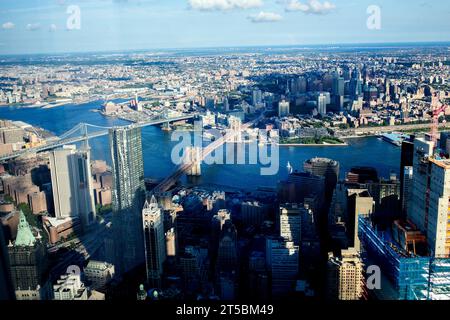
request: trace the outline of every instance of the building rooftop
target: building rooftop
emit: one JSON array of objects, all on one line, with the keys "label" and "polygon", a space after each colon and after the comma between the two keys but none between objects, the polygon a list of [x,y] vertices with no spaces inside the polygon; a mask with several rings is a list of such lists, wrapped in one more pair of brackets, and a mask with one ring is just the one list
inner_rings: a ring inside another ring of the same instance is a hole
[{"label": "building rooftop", "polygon": [[105,270],[109,269],[109,268],[113,267],[113,265],[109,263],[102,261],[100,261],[90,260],[86,268],[88,269]]},{"label": "building rooftop", "polygon": [[45,217],[45,220],[48,221],[51,227],[57,227],[64,224],[68,222],[77,222],[79,218],[75,217],[67,217],[63,219],[58,219],[54,217]]},{"label": "building rooftop", "polygon": [[20,215],[18,229],[16,238],[14,244],[16,246],[34,246],[36,239],[33,234],[30,225],[29,225],[23,212],[21,211],[20,210]]},{"label": "building rooftop", "polygon": [[450,169],[450,160],[448,159],[442,159],[430,158],[429,161],[440,167],[444,169]]},{"label": "building rooftop", "polygon": [[317,157],[310,159],[305,161],[305,163],[324,163],[333,165],[337,165],[338,163],[338,162],[332,159]]}]

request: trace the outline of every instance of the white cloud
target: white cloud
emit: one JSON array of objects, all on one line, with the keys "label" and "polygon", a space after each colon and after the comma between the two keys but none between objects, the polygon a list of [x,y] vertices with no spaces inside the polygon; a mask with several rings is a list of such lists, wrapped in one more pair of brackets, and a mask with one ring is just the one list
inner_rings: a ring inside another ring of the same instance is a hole
[{"label": "white cloud", "polygon": [[306,13],[317,14],[324,14],[328,13],[332,11],[336,8],[336,5],[328,1],[321,2],[320,0],[309,0],[307,3],[303,3],[298,0],[290,0],[285,8],[286,12],[293,12],[298,11]]},{"label": "white cloud", "polygon": [[282,16],[276,13],[270,12],[265,12],[261,11],[260,13],[248,16],[248,18],[251,22],[256,23],[273,22],[277,22],[281,20],[282,20]]},{"label": "white cloud", "polygon": [[5,22],[7,23],[3,23],[2,26],[3,29],[13,29],[15,26],[15,24],[11,22]]},{"label": "white cloud", "polygon": [[223,11],[235,9],[248,9],[261,7],[263,4],[263,0],[188,0],[190,8],[198,10],[207,11]]},{"label": "white cloud", "polygon": [[40,29],[41,26],[40,23],[35,23],[31,24],[27,24],[26,29],[30,31],[34,31]]}]

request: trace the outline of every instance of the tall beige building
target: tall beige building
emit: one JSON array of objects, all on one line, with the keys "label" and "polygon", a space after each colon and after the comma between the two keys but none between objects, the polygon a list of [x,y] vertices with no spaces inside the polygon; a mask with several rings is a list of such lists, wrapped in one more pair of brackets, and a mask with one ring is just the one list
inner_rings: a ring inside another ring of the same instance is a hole
[{"label": "tall beige building", "polygon": [[95,221],[95,201],[93,189],[93,183],[91,175],[90,160],[90,150],[77,150],[75,146],[69,145],[59,149],[55,150],[50,153],[50,165],[55,214],[57,218],[62,219],[69,217],[79,217],[85,227]]},{"label": "tall beige building", "polygon": [[360,300],[363,294],[364,283],[363,268],[363,264],[359,255],[356,249],[352,248],[346,250],[342,250],[341,256],[335,256],[331,253],[329,254],[328,265],[328,298],[332,300]]},{"label": "tall beige building", "polygon": [[280,231],[280,236],[286,241],[291,241],[295,243],[295,245],[299,245],[301,240],[301,229],[302,215],[304,208],[297,204],[285,204],[280,207],[279,219]]},{"label": "tall beige building", "polygon": [[447,230],[450,230],[450,160],[440,159],[433,155],[433,142],[420,139],[416,139],[414,146],[413,180],[411,204],[408,217],[426,237],[430,253],[437,257],[447,257],[450,253],[450,233],[447,235]]},{"label": "tall beige building", "polygon": [[373,198],[370,194],[367,189],[348,189],[347,193],[348,224],[347,229],[348,237],[350,241],[349,246],[353,247],[357,250],[361,249],[360,248],[360,243],[358,235],[358,220],[360,216],[366,218],[370,218],[374,210],[374,202]]}]

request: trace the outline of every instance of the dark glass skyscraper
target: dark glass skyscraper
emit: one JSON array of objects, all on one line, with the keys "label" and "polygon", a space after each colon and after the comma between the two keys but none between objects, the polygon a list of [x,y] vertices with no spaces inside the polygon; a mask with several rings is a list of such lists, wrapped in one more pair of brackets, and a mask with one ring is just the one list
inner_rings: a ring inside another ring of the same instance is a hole
[{"label": "dark glass skyscraper", "polygon": [[339,178],[339,163],[334,160],[323,158],[313,158],[305,161],[304,166],[305,171],[317,176],[321,176],[325,178],[325,198],[327,202],[331,201],[331,198],[336,185]]},{"label": "dark glass skyscraper", "polygon": [[[414,153],[414,137],[411,137],[409,141],[406,141],[406,140],[402,142],[401,151],[400,174],[400,203],[404,204],[404,200],[405,194],[404,196],[405,180],[405,167],[412,167],[413,165]],[[402,206],[402,213],[404,217],[406,214],[406,208]]]},{"label": "dark glass skyscraper", "polygon": [[109,133],[113,178],[112,202],[113,210],[113,227],[116,241],[115,244],[116,255],[115,263],[119,274],[129,271],[144,262],[144,245],[142,229],[142,218],[141,214],[145,199],[145,191],[141,133],[141,129],[136,127],[130,128],[119,128],[111,129]]},{"label": "dark glass skyscraper", "polygon": [[5,237],[3,232],[3,228],[0,224],[0,300],[14,300],[15,298],[14,290],[12,284],[10,274],[10,265],[9,261],[7,248],[5,242]]},{"label": "dark glass skyscraper", "polygon": [[145,250],[145,254],[147,277],[148,282],[152,287],[161,288],[161,278],[163,271],[163,264],[166,258],[166,251],[164,227],[162,209],[159,207],[155,197],[152,197],[150,203],[146,202],[142,211],[143,227]]}]

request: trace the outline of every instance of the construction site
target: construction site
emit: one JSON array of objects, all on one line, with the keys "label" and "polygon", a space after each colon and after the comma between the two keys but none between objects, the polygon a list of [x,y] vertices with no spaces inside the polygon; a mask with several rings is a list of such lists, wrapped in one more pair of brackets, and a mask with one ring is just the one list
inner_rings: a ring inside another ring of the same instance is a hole
[{"label": "construction site", "polygon": [[383,277],[388,280],[393,290],[386,290],[382,287],[385,292],[390,291],[387,297],[391,300],[450,300],[450,258],[437,258],[433,256],[420,256],[411,251],[405,249],[393,237],[392,233],[388,231],[380,231],[376,229],[368,218],[359,217],[359,236],[361,241],[363,254],[363,260],[366,265],[375,264],[379,266]]}]

